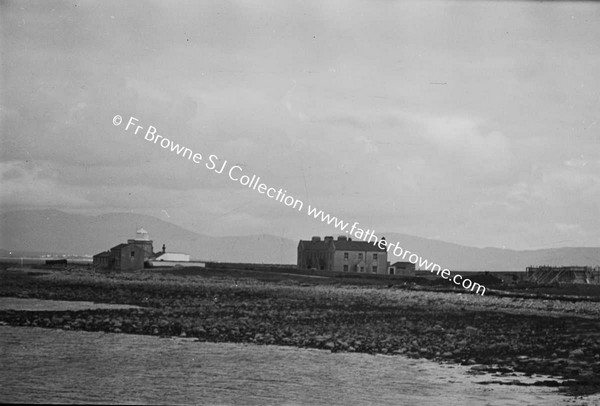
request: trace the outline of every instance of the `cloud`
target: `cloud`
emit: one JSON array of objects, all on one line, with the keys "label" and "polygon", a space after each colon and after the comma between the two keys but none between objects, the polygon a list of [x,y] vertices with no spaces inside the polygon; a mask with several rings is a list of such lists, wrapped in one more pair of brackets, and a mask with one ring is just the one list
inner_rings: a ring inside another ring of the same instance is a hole
[{"label": "cloud", "polygon": [[[142,124],[158,127],[160,134],[202,153],[240,164],[249,172],[341,217],[371,221],[374,228],[436,236],[477,245],[533,245],[547,233],[565,232],[573,242],[598,241],[598,162],[596,126],[600,63],[595,6],[585,3],[571,4],[436,2],[338,2],[182,2],[176,7],[158,2],[111,2],[75,4],[49,1],[39,5],[5,1],[1,17],[3,94],[0,104],[2,180],[2,204],[17,207],[41,206],[95,212],[127,210],[162,215],[165,209],[181,224],[188,223],[213,232],[278,232],[285,227],[309,235],[322,225],[265,199],[112,125],[113,115],[136,116]],[[583,231],[556,228],[555,224],[581,225]]]},{"label": "cloud", "polygon": [[469,180],[490,185],[511,180],[513,165],[515,158],[511,150],[511,143],[509,138],[505,136],[499,131],[483,132],[481,120],[454,116],[426,116],[417,118],[425,128],[422,137],[432,145],[431,161],[442,161],[447,168],[453,168],[456,177],[468,177]]},{"label": "cloud", "polygon": [[0,162],[0,177],[2,185],[0,189],[0,206],[4,209],[29,208],[69,208],[92,207],[91,201],[84,197],[85,193],[77,187],[65,187],[57,177],[56,172],[51,169],[51,165],[41,165],[18,161],[10,161],[8,162]]}]

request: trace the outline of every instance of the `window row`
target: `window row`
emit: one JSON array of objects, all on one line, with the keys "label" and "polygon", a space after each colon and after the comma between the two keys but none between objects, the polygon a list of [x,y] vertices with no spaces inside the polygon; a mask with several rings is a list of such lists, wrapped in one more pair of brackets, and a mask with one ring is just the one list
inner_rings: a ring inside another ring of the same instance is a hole
[{"label": "window row", "polygon": [[[372,256],[373,260],[377,260],[378,259],[378,255],[377,253],[373,253]],[[349,254],[348,252],[344,252],[344,258],[345,260],[349,259]],[[358,253],[358,259],[361,260],[363,259],[363,253]]]},{"label": "window row", "polygon": [[[344,266],[343,264],[343,270],[344,272],[348,272],[349,271],[349,267],[346,263]],[[372,273],[377,273],[378,268],[377,266],[373,266],[371,267]],[[364,266],[360,266],[358,270],[360,272],[365,272],[365,268]]]}]

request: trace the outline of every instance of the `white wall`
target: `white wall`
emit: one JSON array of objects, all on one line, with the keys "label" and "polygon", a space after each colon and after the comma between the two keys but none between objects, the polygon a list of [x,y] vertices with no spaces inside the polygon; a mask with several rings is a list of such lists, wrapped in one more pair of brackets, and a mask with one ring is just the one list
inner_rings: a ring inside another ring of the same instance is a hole
[{"label": "white wall", "polygon": [[171,253],[167,252],[163,254],[162,254],[155,259],[155,261],[182,261],[186,262],[190,260],[190,255],[182,253]]}]

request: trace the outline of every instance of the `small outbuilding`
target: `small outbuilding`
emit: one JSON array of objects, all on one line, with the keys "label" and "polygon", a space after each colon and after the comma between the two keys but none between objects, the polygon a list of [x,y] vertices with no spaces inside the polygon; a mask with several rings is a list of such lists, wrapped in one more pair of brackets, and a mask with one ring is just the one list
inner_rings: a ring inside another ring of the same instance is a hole
[{"label": "small outbuilding", "polygon": [[411,276],[415,276],[415,263],[399,261],[389,266],[389,274],[392,275]]}]

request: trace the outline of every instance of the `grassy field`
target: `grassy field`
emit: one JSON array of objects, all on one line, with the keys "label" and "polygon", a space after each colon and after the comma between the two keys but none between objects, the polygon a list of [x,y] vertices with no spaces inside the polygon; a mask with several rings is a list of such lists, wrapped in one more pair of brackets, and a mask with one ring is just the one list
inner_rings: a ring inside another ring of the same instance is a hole
[{"label": "grassy field", "polygon": [[[66,311],[0,311],[0,320],[12,325],[137,334],[195,337],[202,341],[271,344],[325,349],[331,351],[397,354],[454,363],[487,365],[477,369],[510,374],[513,370],[530,374],[548,374],[568,379],[565,389],[579,393],[600,392],[600,303],[590,300],[568,300],[474,295],[463,292],[442,292],[415,290],[411,280],[395,279],[394,284],[383,278],[339,278],[330,276],[245,270],[204,270],[190,268],[172,271],[144,271],[129,273],[102,273],[89,270],[49,271],[1,271],[0,276],[0,296],[64,300],[78,300],[143,306],[143,309]],[[557,380],[540,384],[558,385]]]}]

